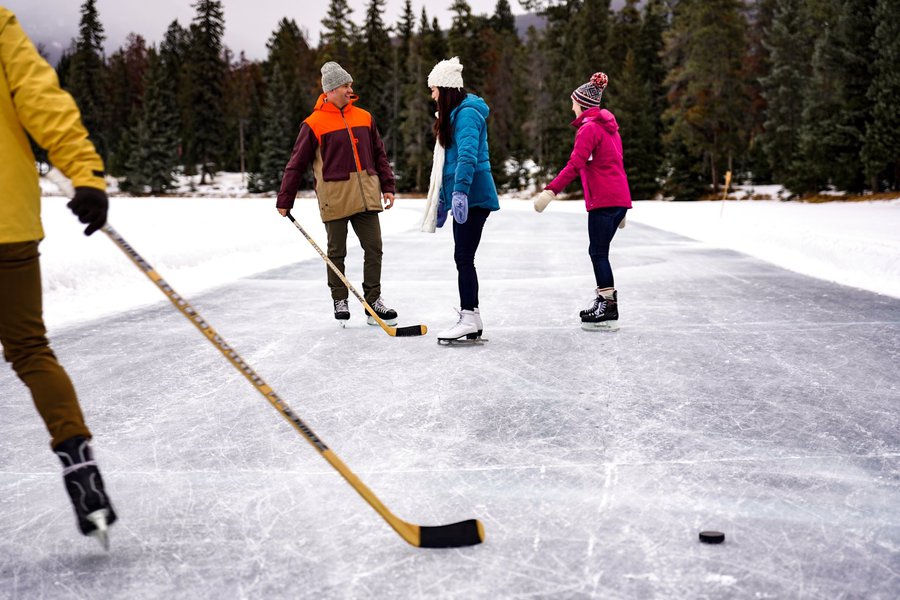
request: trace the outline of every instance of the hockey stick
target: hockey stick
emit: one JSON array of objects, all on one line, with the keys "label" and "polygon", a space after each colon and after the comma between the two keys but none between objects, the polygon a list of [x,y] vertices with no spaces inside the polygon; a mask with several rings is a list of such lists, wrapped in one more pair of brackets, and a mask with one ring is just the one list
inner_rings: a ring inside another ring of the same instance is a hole
[{"label": "hockey stick", "polygon": [[366,310],[391,337],[405,337],[425,335],[427,332],[427,325],[416,325],[397,328],[389,325],[380,318],[371,307],[346,278],[344,274],[340,271],[293,216],[289,211],[286,215],[290,220],[316,250],[329,267],[340,279],[364,306]]},{"label": "hockey stick", "polygon": [[[149,263],[145,260],[107,223],[101,229],[164,294],[172,303],[223,355],[316,450],[404,540],[413,546],[427,548],[445,548],[475,545],[484,541],[484,529],[482,523],[476,519],[438,526],[421,526],[404,521],[393,514],[375,495],[325,444],[259,376],[249,366],[200,315],[197,311],[168,284],[161,277]],[[71,192],[71,185],[64,190]]]},{"label": "hockey stick", "polygon": [[181,297],[108,223],[102,229],[109,237],[157,286],[180,312],[194,324],[210,341],[254,386],[269,402],[344,478],[385,520],[401,537],[413,546],[435,548],[468,546],[480,543],[484,540],[483,525],[475,519],[439,526],[420,526],[406,522],[393,515],[375,495],[324,443],[261,378],[250,367],[219,335],[186,300]]}]

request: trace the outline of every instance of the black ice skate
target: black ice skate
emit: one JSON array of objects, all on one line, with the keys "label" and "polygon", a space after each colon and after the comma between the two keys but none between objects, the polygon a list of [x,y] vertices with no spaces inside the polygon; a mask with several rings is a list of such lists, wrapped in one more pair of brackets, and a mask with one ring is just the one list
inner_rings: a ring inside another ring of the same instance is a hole
[{"label": "black ice skate", "polygon": [[[380,296],[371,306],[377,316],[389,326],[393,327],[397,325],[398,315],[396,311],[387,307],[384,303],[383,299]],[[377,326],[379,325],[375,318],[370,314],[367,318],[367,323],[370,325]]]},{"label": "black ice skate", "polygon": [[345,327],[346,323],[350,318],[349,307],[347,298],[340,300],[334,300],[334,316],[336,320],[338,320],[341,327]]},{"label": "black ice skate", "polygon": [[91,448],[87,439],[77,435],[59,444],[54,450],[62,462],[65,486],[74,507],[80,531],[85,535],[95,537],[105,549],[109,549],[108,527],[116,521],[117,517],[105,491],[102,478],[94,460]]},{"label": "black ice skate", "polygon": [[594,301],[593,306],[581,312],[582,329],[589,331],[614,331],[618,330],[618,322],[617,291],[602,291],[598,288],[596,292],[596,297]]}]

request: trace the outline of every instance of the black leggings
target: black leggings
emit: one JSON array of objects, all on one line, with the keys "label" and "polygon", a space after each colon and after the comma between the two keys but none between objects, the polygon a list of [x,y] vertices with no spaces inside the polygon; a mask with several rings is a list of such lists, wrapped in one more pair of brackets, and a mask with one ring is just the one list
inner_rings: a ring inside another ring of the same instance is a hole
[{"label": "black leggings", "polygon": [[617,230],[619,224],[626,215],[627,209],[623,207],[606,207],[592,210],[588,212],[588,227],[590,243],[589,248],[589,253],[593,266],[596,282],[598,288],[614,288],[613,272],[609,260],[609,250],[611,242]]},{"label": "black leggings", "polygon": [[454,257],[458,272],[458,283],[460,302],[460,309],[465,310],[473,310],[479,306],[478,295],[478,281],[474,262],[475,254],[479,245],[486,220],[491,211],[480,207],[469,207],[467,221],[462,224],[453,221],[453,232],[455,244]]}]

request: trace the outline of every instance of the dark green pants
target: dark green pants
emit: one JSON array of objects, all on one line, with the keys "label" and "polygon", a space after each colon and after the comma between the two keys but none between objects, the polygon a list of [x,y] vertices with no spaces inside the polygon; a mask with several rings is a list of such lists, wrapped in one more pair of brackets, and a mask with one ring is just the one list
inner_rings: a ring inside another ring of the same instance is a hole
[{"label": "dark green pants", "polygon": [[[348,223],[352,227],[360,242],[364,254],[363,275],[363,294],[366,301],[371,305],[381,296],[382,242],[378,212],[368,211],[324,223],[327,234],[327,254],[332,263],[344,274],[344,262],[347,252]],[[326,264],[328,286],[333,300],[347,299],[349,293],[347,288],[337,275]]]},{"label": "dark green pants", "polygon": [[38,246],[38,241],[0,244],[0,336],[4,357],[31,392],[34,403],[52,438],[51,447],[77,435],[91,437],[90,431],[86,427],[73,385],[49,346],[42,315],[42,293]]}]

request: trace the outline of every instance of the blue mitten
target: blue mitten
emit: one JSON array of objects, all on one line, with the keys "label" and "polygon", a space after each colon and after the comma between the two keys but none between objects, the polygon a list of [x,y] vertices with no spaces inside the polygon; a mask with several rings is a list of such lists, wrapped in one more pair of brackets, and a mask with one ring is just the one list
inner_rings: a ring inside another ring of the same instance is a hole
[{"label": "blue mitten", "polygon": [[452,211],[455,221],[461,224],[466,223],[468,211],[468,201],[467,194],[462,192],[454,191],[452,195]]},{"label": "blue mitten", "polygon": [[438,199],[437,203],[438,202],[436,218],[436,227],[441,228],[445,224],[448,214],[447,210],[442,199]]}]

